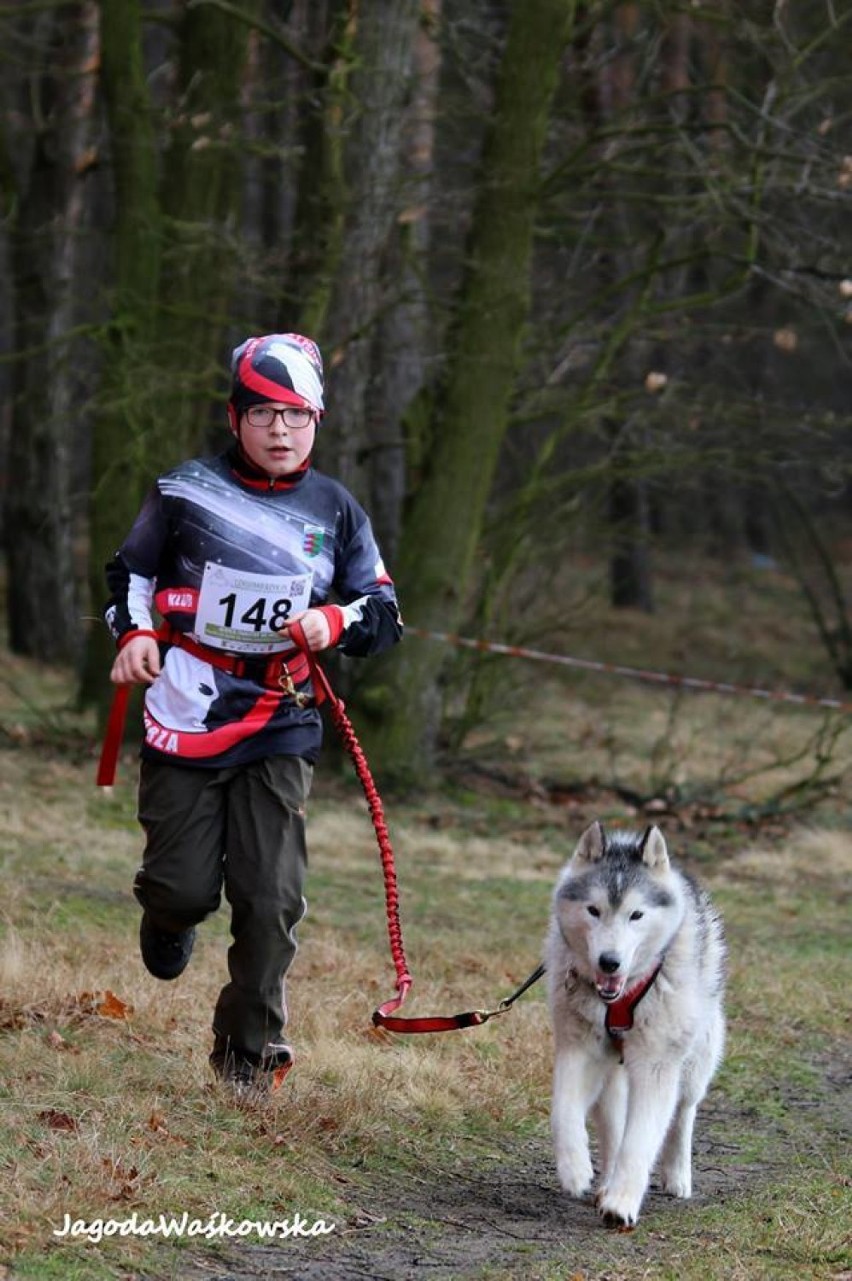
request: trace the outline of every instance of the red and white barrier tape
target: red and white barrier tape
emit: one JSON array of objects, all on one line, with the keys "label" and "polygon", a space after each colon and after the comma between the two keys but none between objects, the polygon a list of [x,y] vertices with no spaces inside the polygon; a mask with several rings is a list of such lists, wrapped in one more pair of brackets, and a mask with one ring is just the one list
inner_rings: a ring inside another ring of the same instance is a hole
[{"label": "red and white barrier tape", "polygon": [[852,713],[852,704],[835,698],[813,696],[785,691],[772,690],[630,667],[624,665],[549,653],[525,647],[504,644],[406,626],[407,634],[485,653],[491,653],[548,663],[651,683],[696,691],[757,698],[762,700],[829,709],[846,714]]}]

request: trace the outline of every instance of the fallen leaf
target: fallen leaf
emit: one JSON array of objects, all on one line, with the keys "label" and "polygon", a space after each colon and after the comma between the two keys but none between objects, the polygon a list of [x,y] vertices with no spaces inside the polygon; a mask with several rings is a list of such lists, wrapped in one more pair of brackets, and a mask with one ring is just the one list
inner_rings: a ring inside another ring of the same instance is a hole
[{"label": "fallen leaf", "polygon": [[282,1086],[287,1076],[293,1065],[292,1062],[274,1069],[272,1076],[270,1091],[273,1093],[279,1090]]},{"label": "fallen leaf", "polygon": [[396,1044],[395,1037],[386,1029],[379,1026],[371,1026],[363,1031],[362,1034],[365,1038],[388,1045]]},{"label": "fallen leaf", "polygon": [[96,1006],[96,1012],[103,1017],[118,1019],[128,1019],[133,1012],[133,1007],[119,998],[111,991],[107,989],[102,995],[102,999]]},{"label": "fallen leaf", "polygon": [[59,1111],[55,1109],[45,1109],[38,1114],[38,1119],[45,1123],[49,1128],[66,1132],[78,1130],[78,1122],[67,1113]]},{"label": "fallen leaf", "polygon": [[77,994],[75,1001],[77,1008],[84,1013],[98,1015],[102,1017],[124,1020],[128,1019],[133,1012],[133,1007],[125,1002],[110,990],[100,991],[83,991]]},{"label": "fallen leaf", "polygon": [[140,1176],[138,1168],[133,1166],[125,1170],[120,1159],[102,1158],[102,1164],[108,1175],[117,1185],[109,1199],[113,1201],[126,1201],[135,1197],[139,1190]]},{"label": "fallen leaf", "polygon": [[168,1135],[169,1131],[163,1114],[153,1110],[148,1120],[148,1128],[156,1133],[162,1133]]},{"label": "fallen leaf", "polygon": [[16,1030],[25,1026],[27,1022],[27,1018],[25,1012],[19,1008],[8,1005],[5,1001],[0,1001],[0,1029],[5,1030]]}]

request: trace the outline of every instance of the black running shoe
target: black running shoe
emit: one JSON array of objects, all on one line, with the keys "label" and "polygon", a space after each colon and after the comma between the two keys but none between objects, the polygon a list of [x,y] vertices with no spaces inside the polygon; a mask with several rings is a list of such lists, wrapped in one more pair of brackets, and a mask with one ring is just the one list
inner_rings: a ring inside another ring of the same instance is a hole
[{"label": "black running shoe", "polygon": [[146,914],[143,915],[140,925],[140,950],[144,964],[152,975],[162,980],[172,980],[178,977],[185,969],[190,959],[194,946],[196,931],[194,927],[176,933],[157,930],[150,925]]},{"label": "black running shoe", "polygon": [[264,1097],[279,1086],[293,1063],[292,1049],[284,1043],[269,1044],[260,1055],[232,1045],[230,1039],[216,1034],[209,1062],[214,1072],[237,1100],[249,1101]]}]

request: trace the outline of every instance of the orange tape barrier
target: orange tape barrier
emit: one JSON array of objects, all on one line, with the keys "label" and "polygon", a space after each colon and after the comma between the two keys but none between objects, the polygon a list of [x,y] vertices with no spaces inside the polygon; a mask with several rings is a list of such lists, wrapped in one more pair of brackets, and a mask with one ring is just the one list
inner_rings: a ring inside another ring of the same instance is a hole
[{"label": "orange tape barrier", "polygon": [[852,713],[852,703],[835,698],[813,696],[780,690],[773,690],[631,667],[619,664],[550,653],[522,646],[509,645],[447,633],[437,632],[406,625],[406,634],[484,653],[490,653],[564,666],[587,671],[700,692],[710,692],[727,695],[744,696],[775,702],[828,709],[846,714]]}]

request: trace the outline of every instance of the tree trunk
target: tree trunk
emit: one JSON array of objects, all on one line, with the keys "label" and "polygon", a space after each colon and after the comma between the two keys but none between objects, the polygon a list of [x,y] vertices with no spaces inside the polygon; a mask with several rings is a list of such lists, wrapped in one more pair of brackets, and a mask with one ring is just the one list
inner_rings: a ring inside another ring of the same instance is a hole
[{"label": "tree trunk", "polygon": [[[494,112],[484,151],[471,232],[466,272],[455,324],[449,336],[446,380],[435,406],[427,468],[406,520],[397,574],[405,618],[422,627],[453,631],[460,621],[476,572],[476,551],[501,442],[505,433],[524,327],[529,313],[529,278],[535,214],[538,202],[539,163],[561,56],[573,21],[573,5],[560,0],[515,0],[499,75]],[[434,762],[441,708],[440,681],[448,653],[428,642],[408,640],[395,656],[389,672],[385,716],[378,745],[383,772],[401,783],[410,783]]]},{"label": "tree trunk", "polygon": [[[181,25],[178,88],[180,109],[164,163],[161,202],[167,236],[164,249],[158,334],[159,378],[168,391],[168,402],[160,409],[169,426],[169,449],[158,459],[158,470],[196,451],[209,421],[211,399],[226,388],[222,349],[224,329],[229,325],[236,266],[235,242],[242,200],[241,147],[235,131],[241,115],[241,81],[248,48],[248,24],[213,5],[186,7]],[[248,19],[257,12],[260,0],[243,0],[239,10]],[[223,428],[227,425],[223,403],[218,417]]]},{"label": "tree trunk", "polygon": [[369,512],[382,552],[389,565],[395,566],[400,542],[407,475],[406,439],[407,413],[425,384],[428,359],[438,354],[425,283],[430,242],[430,211],[435,143],[435,121],[440,65],[439,27],[443,0],[421,0],[421,20],[414,47],[414,80],[412,100],[403,138],[404,208],[398,217],[383,267],[383,279],[395,282],[396,298],[383,313],[376,331],[371,363],[375,372],[371,381],[368,423]]},{"label": "tree trunk", "polygon": [[322,60],[324,71],[314,73],[313,93],[319,109],[312,100],[304,113],[299,130],[303,160],[299,176],[292,251],[288,274],[288,293],[292,300],[285,313],[284,328],[300,331],[321,341],[325,340],[332,290],[343,251],[343,232],[348,196],[343,169],[343,123],[349,92],[349,77],[354,56],[352,45],[356,28],[357,0],[332,0],[329,31]]},{"label": "tree trunk", "polygon": [[97,7],[91,2],[50,14],[47,65],[38,82],[40,128],[37,133],[29,174],[12,237],[12,275],[14,284],[15,342],[19,357],[14,366],[12,427],[9,452],[8,543],[9,627],[11,649],[49,662],[72,660],[79,652],[82,634],[74,544],[75,527],[74,494],[80,483],[79,452],[79,395],[72,330],[80,315],[81,257],[87,208],[86,177],[90,170],[94,130],[94,72],[98,55]]},{"label": "tree trunk", "polygon": [[369,487],[365,463],[369,459],[373,345],[380,312],[387,302],[381,265],[401,206],[401,143],[405,96],[408,91],[420,0],[388,0],[386,4],[361,7],[353,42],[354,68],[349,89],[357,110],[344,150],[344,176],[346,203],[342,254],[322,338],[329,351],[329,421],[323,432],[322,447],[333,455],[335,474],[365,502]]},{"label": "tree trunk", "polygon": [[[227,245],[233,238],[241,191],[230,137],[238,114],[240,76],[247,43],[247,25],[212,5],[187,9],[183,14],[179,79],[181,107],[160,183],[149,95],[142,59],[141,14],[137,0],[119,5],[102,0],[103,76],[115,179],[116,280],[113,324],[93,447],[90,572],[93,613],[97,613],[104,595],[103,566],[123,540],[154,477],[198,447],[217,386],[223,385],[221,341],[231,295],[233,264]],[[105,676],[111,652],[105,628],[95,626],[87,651],[82,697],[103,707],[108,693]]]},{"label": "tree trunk", "polygon": [[[653,601],[649,549],[650,535],[648,519],[649,507],[645,482],[628,474],[622,473],[610,482],[609,504],[610,532],[613,544],[610,566],[611,604],[617,608],[636,608],[652,613]],[[603,74],[601,100],[603,117],[619,119],[627,124],[627,116],[634,102],[636,79],[635,55],[632,46],[641,18],[640,6],[634,3],[619,4],[615,12],[615,25],[620,48]],[[629,222],[630,215],[622,206],[616,217],[615,240],[626,245],[632,244],[635,238]],[[628,350],[625,362],[629,377],[636,387],[640,384],[642,373],[634,341]],[[614,258],[619,278],[630,277],[633,261],[616,251]],[[616,448],[627,445],[625,428],[614,424],[609,430],[610,445]],[[668,43],[667,52],[676,54],[679,50],[679,28],[675,28]]]},{"label": "tree trunk", "polygon": [[[108,332],[99,402],[93,421],[90,514],[89,580],[92,616],[97,620],[105,593],[104,564],[114,553],[136,515],[145,489],[156,473],[169,430],[157,414],[160,385],[154,350],[162,246],[156,144],[142,53],[140,0],[101,1],[102,81],[108,123],[114,191],[114,281],[111,324]],[[107,677],[113,649],[104,625],[96,620],[89,630],[80,694],[82,702],[105,709],[109,693]]]},{"label": "tree trunk", "polygon": [[614,545],[610,563],[610,599],[614,608],[633,608],[648,613],[653,612],[648,544],[649,518],[646,486],[630,477],[611,481],[609,493],[609,519],[611,536]]}]

